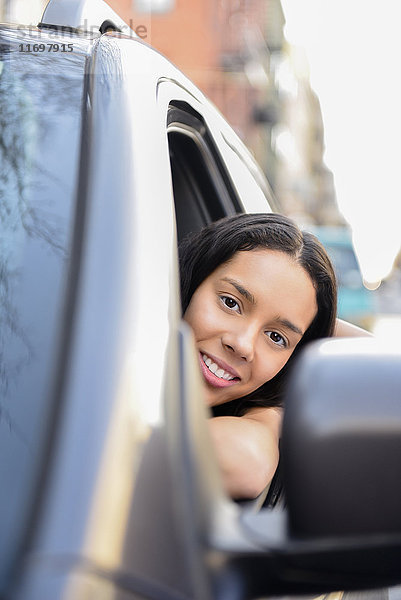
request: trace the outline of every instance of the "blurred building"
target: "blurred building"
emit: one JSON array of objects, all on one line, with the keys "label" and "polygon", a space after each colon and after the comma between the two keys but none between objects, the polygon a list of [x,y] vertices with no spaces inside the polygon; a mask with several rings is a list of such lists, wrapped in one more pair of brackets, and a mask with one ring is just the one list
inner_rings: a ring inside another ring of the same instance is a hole
[{"label": "blurred building", "polygon": [[272,139],[273,150],[276,156],[276,192],[279,196],[285,212],[303,223],[314,223],[320,225],[340,225],[345,223],[338,209],[332,172],[326,166],[324,160],[324,129],[320,103],[310,84],[309,67],[303,51],[285,43],[276,64],[276,87],[278,92],[280,111],[280,118],[274,129]]}]

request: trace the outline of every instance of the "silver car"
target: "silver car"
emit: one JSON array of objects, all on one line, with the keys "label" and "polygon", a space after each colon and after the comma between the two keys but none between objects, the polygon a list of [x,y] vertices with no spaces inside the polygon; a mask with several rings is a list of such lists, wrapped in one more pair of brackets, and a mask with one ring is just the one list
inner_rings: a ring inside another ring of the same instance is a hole
[{"label": "silver car", "polygon": [[[50,0],[38,28],[2,25],[0,38],[0,597],[11,600],[237,599],[388,585],[401,580],[401,474],[400,358],[378,351],[374,344],[361,348],[340,341],[315,344],[301,361],[288,402],[283,433],[287,509],[236,504],[224,494],[208,435],[207,416],[190,330],[181,321],[176,241],[213,220],[236,213],[278,210],[268,183],[246,148],[210,102],[178,69],[137,37],[102,1]],[[362,466],[379,452],[381,458],[366,477]],[[368,363],[370,385],[359,386]],[[339,474],[348,465],[346,490]],[[334,493],[338,501],[337,508],[326,501]],[[332,370],[342,375],[331,381]],[[369,480],[377,493],[369,494]],[[380,412],[374,403],[380,395]]]}]

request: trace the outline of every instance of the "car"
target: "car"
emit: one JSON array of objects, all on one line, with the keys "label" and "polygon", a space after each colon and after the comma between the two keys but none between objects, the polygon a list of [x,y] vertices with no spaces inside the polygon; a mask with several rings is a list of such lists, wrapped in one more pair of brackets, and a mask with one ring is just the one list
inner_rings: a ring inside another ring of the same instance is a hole
[{"label": "car", "polygon": [[155,599],[239,599],[392,585],[401,581],[400,565],[400,355],[377,347],[374,341],[325,340],[310,346],[301,358],[290,389],[283,428],[283,461],[287,506],[271,508],[235,503],[225,494],[209,440],[198,365],[190,330],[181,320],[177,242],[209,222],[234,213],[278,210],[267,180],[241,141],[207,98],[172,64],[142,40],[101,0],[50,0],[37,28],[5,24],[0,27],[0,117],[1,121],[0,266],[1,403],[0,420],[0,596],[8,600]]}]

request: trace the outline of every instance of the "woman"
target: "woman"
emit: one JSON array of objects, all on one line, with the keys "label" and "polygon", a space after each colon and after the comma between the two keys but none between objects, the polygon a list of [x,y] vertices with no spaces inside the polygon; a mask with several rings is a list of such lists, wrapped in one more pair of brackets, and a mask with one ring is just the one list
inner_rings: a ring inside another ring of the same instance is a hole
[{"label": "woman", "polygon": [[210,426],[227,493],[236,498],[256,497],[271,480],[277,465],[283,390],[290,366],[300,349],[310,340],[333,335],[335,329],[337,296],[334,271],[324,248],[312,234],[301,232],[291,220],[281,215],[265,213],[228,217],[212,224],[186,239],[180,246],[180,261],[183,315],[193,330],[205,387],[205,397],[214,414]]}]

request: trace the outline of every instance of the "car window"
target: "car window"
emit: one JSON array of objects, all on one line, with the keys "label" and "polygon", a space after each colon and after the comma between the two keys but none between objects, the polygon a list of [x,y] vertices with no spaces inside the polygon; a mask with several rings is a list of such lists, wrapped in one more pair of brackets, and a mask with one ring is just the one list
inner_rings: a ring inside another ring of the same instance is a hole
[{"label": "car window", "polygon": [[243,210],[228,173],[215,146],[213,139],[202,117],[184,102],[178,102],[170,105],[168,116],[168,136],[178,236],[179,241],[189,233],[197,231],[210,222]]},{"label": "car window", "polygon": [[13,30],[4,30],[0,43],[0,362],[0,582],[15,551],[32,501],[40,454],[51,417],[51,407],[68,273],[79,161],[80,138],[85,52],[58,53],[45,51],[35,53],[21,51],[21,40]]}]

